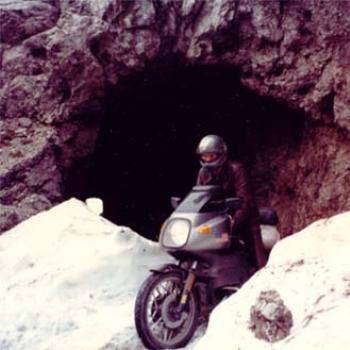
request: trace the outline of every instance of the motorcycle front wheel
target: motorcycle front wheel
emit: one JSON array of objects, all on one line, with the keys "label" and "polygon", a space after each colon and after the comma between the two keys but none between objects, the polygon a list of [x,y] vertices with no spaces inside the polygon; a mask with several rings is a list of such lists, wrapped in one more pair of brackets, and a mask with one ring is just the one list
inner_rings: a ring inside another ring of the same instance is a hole
[{"label": "motorcycle front wheel", "polygon": [[136,299],[135,310],[135,323],[138,334],[145,346],[149,349],[174,349],[185,346],[193,336],[198,324],[199,306],[197,294],[192,291],[189,296],[186,306],[182,312],[177,310],[184,285],[184,281],[180,273],[172,271],[153,274],[144,282],[139,291]]}]

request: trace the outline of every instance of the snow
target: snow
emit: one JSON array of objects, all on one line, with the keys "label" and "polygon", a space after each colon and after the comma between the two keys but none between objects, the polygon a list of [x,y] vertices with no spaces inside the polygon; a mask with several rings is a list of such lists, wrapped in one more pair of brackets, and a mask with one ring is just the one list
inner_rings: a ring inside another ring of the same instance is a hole
[{"label": "snow", "polygon": [[[221,303],[212,313],[206,334],[193,349],[198,350],[211,349],[220,343],[220,349],[261,350],[267,349],[282,350],[302,349],[313,350],[341,350],[350,348],[350,334],[348,330],[350,322],[350,211],[336,216],[330,219],[320,220],[298,233],[282,240],[274,247],[267,266],[256,274],[233,296]],[[257,339],[249,328],[250,308],[255,302],[260,292],[272,289],[276,290],[292,314],[294,323],[289,336],[273,345],[263,340]]]},{"label": "snow", "polygon": [[[134,329],[133,311],[136,294],[141,284],[148,275],[150,270],[173,260],[161,250],[158,244],[145,239],[126,227],[117,226],[97,214],[102,210],[102,204],[93,199],[91,210],[81,201],[71,199],[20,224],[0,237],[0,350],[63,350],[67,349],[84,350],[144,349]],[[347,329],[350,322],[350,212],[316,222],[299,233],[279,241],[272,251],[267,267],[257,273],[234,295],[222,302],[212,313],[205,336],[201,329],[186,349],[209,350],[217,348],[235,350],[283,350],[301,349],[310,350],[341,350],[350,348],[350,334]],[[273,344],[257,339],[249,328],[250,309],[261,291],[276,290],[292,314],[294,323],[289,336]]]},{"label": "snow", "polygon": [[112,349],[115,344],[119,348],[132,349],[143,348],[134,331],[133,312],[135,296],[140,285],[149,274],[149,269],[158,267],[173,260],[160,250],[158,244],[145,239],[125,227],[119,227],[93,213],[80,201],[72,199],[48,211],[35,216],[0,237],[0,346],[1,350],[24,349],[28,350],[53,349]]}]

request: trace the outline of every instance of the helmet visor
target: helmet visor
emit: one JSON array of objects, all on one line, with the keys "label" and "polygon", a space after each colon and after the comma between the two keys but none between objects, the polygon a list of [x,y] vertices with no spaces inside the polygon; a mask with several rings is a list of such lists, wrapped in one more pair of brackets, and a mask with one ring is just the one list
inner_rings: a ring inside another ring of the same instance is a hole
[{"label": "helmet visor", "polygon": [[203,153],[200,155],[202,162],[207,163],[211,163],[217,161],[219,157],[219,153],[215,152],[205,152],[207,153]]}]

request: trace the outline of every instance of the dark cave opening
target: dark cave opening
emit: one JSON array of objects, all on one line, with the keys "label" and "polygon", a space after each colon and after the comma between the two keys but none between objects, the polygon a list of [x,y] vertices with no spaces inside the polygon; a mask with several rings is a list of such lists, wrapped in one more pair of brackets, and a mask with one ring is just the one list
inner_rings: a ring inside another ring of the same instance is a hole
[{"label": "dark cave opening", "polygon": [[[116,87],[109,87],[106,99],[106,112],[101,125],[100,132],[94,154],[89,165],[88,185],[83,197],[96,196],[104,201],[104,216],[119,225],[126,225],[148,238],[156,238],[160,227],[165,218],[171,213],[169,198],[173,196],[184,196],[194,184],[199,167],[199,163],[195,153],[198,142],[205,134],[220,134],[228,144],[230,158],[241,161],[251,174],[256,173],[252,179],[253,187],[258,195],[262,181],[269,182],[268,175],[254,172],[257,155],[265,148],[278,147],[289,144],[296,147],[302,135],[304,126],[304,115],[294,111],[279,103],[257,95],[242,86],[239,79],[239,73],[231,67],[217,66],[160,67],[156,65],[146,69],[141,73],[126,77],[120,81]],[[260,191],[263,197],[267,195]]]}]

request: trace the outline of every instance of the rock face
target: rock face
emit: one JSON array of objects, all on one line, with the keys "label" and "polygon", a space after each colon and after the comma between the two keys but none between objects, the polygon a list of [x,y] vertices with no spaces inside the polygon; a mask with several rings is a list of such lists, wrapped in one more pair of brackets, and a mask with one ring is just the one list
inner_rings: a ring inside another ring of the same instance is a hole
[{"label": "rock face", "polygon": [[[61,175],[58,166],[54,150],[52,146],[53,131],[50,127],[38,126],[31,122],[30,118],[20,118],[17,120],[11,120],[6,122],[6,127],[1,127],[2,155],[8,162],[3,163],[0,171],[1,183],[0,198],[1,220],[3,227],[11,226],[14,222],[18,222],[23,217],[29,217],[37,212],[48,208],[54,203],[61,198],[61,190],[59,187]],[[3,126],[5,122],[1,122],[0,125]]]},{"label": "rock face", "polygon": [[296,147],[288,146],[284,148],[266,150],[260,154],[260,161],[264,161],[266,171],[270,177],[270,183],[269,199],[272,207],[277,208],[281,220],[281,231],[286,235],[304,227],[306,223],[312,222],[331,213],[336,213],[350,208],[350,199],[348,195],[348,186],[350,179],[350,169],[348,160],[350,156],[350,141],[349,134],[341,132],[330,126],[315,125],[306,127],[300,144]]},{"label": "rock face", "polygon": [[[309,129],[302,144],[303,151],[310,150],[308,155],[300,150],[280,149],[267,156],[270,163],[279,160],[271,187],[270,200],[286,218],[287,231],[296,229],[313,218],[350,208],[349,200],[345,195],[349,190],[349,170],[343,163],[349,153],[350,112],[350,20],[346,13],[350,13],[350,2],[338,1],[330,5],[322,1],[306,2],[286,2],[270,1],[258,3],[252,0],[192,1],[124,1],[120,0],[50,1],[14,1],[0,0],[1,37],[0,42],[0,112],[3,121],[2,131],[6,136],[19,127],[31,143],[30,152],[17,152],[16,144],[21,145],[24,137],[16,133],[1,140],[1,202],[6,220],[2,222],[2,229],[28,216],[32,209],[17,212],[16,218],[11,213],[28,197],[39,196],[44,208],[62,196],[66,178],[76,163],[93,152],[106,88],[151,63],[164,62],[176,56],[183,64],[229,64],[239,68],[243,84],[261,95],[268,96],[300,109],[324,126]],[[291,193],[278,192],[291,177],[302,209],[291,215],[280,202]],[[315,174],[320,159],[332,162],[330,166]],[[314,205],[305,212],[305,198],[314,200]],[[40,174],[30,183],[26,182],[32,172]],[[290,168],[283,174],[280,165],[287,163]],[[46,162],[51,170],[44,174],[41,170]],[[322,177],[329,185],[321,188],[319,182]],[[310,181],[311,185],[304,191],[304,181]],[[53,190],[41,190],[44,183]],[[17,172],[22,174],[21,178],[14,176]]]}]

